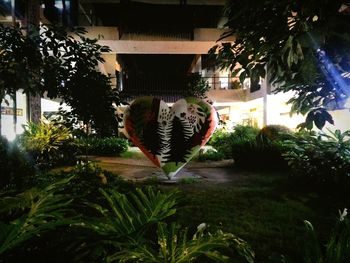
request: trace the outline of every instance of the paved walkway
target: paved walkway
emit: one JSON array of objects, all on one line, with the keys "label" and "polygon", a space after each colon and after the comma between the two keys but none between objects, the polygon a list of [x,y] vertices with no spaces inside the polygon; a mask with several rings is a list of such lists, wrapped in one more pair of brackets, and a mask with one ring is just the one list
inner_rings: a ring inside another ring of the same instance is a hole
[{"label": "paved walkway", "polygon": [[[161,170],[155,166],[152,162],[147,159],[134,159],[115,157],[90,157],[92,160],[97,161],[102,168],[112,171],[127,179],[138,180],[143,180],[148,178],[157,177],[166,181],[164,176]],[[201,180],[213,182],[226,182],[239,180],[242,176],[242,173],[237,174],[237,172],[232,168],[233,162],[232,160],[225,160],[221,161],[215,161],[198,162],[192,161],[189,163],[181,170],[179,172],[173,180],[176,181],[186,178],[197,178]]]}]

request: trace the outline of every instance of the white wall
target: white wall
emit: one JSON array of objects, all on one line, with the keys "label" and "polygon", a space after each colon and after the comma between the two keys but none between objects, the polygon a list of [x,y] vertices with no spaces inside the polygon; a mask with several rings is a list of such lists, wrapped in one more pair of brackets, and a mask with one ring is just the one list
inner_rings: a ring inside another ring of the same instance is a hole
[{"label": "white wall", "polygon": [[18,91],[16,95],[17,101],[17,121],[16,132],[15,130],[13,122],[13,111],[12,109],[13,105],[13,101],[8,94],[5,98],[9,103],[8,105],[4,100],[1,104],[2,112],[1,119],[2,135],[11,141],[11,140],[16,139],[15,138],[17,134],[21,134],[23,131],[23,125],[27,123],[27,98],[25,94],[24,93],[23,95],[21,91]]}]

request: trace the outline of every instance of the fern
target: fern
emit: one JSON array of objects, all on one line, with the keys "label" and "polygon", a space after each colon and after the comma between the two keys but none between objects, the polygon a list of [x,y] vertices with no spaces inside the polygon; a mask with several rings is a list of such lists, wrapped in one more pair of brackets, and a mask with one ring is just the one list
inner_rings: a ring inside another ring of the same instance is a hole
[{"label": "fern", "polygon": [[166,162],[169,157],[169,154],[171,147],[170,141],[171,137],[171,132],[173,127],[172,123],[172,119],[168,121],[167,121],[165,125],[166,126],[159,125],[158,130],[158,134],[161,139],[162,137],[161,142],[160,159],[160,163],[163,164]]},{"label": "fern", "polygon": [[175,162],[177,166],[179,163],[186,163],[187,156],[191,154],[192,147],[190,143],[190,139],[193,134],[193,130],[187,120],[185,121],[175,116],[172,123],[172,127],[170,135],[169,134],[170,140],[170,151],[168,152],[169,156],[166,162]]}]

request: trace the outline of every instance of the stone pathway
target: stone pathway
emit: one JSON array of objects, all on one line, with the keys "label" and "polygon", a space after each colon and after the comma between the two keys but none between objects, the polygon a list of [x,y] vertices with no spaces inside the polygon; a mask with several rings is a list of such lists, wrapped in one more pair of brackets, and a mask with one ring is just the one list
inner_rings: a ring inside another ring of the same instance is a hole
[{"label": "stone pathway", "polygon": [[[115,157],[90,157],[91,160],[98,162],[101,167],[114,172],[127,179],[136,180],[142,180],[156,177],[165,182],[168,181],[162,173],[162,172],[159,168],[155,167],[153,163],[147,159],[134,159]],[[237,174],[233,168],[232,169],[233,161],[231,160],[225,160],[215,162],[217,161],[198,162],[192,161],[176,175],[173,181],[175,182],[184,178],[193,178],[211,182],[230,182],[238,180],[241,176]]]}]

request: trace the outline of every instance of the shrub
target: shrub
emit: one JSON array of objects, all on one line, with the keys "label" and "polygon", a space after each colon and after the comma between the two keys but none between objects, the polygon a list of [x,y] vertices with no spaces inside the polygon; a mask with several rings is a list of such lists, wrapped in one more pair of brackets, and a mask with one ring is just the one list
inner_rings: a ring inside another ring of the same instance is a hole
[{"label": "shrub", "polygon": [[135,188],[133,183],[124,180],[119,176],[108,171],[102,169],[97,165],[93,163],[83,163],[75,166],[72,170],[67,172],[63,171],[59,173],[50,173],[42,174],[38,176],[38,184],[42,187],[55,182],[62,179],[68,178],[74,176],[70,183],[61,188],[62,192],[70,195],[78,199],[87,199],[95,201],[98,199],[99,194],[98,192],[99,188],[105,188],[117,190],[121,192],[127,192]]},{"label": "shrub", "polygon": [[281,125],[268,125],[264,127],[259,131],[258,138],[260,138],[263,140],[274,141],[281,140],[285,139],[288,135],[292,133],[292,132],[288,127]]},{"label": "shrub", "polygon": [[0,188],[6,187],[15,189],[20,190],[27,186],[34,179],[34,175],[35,171],[28,158],[14,143],[10,144],[4,137],[0,137]]},{"label": "shrub", "polygon": [[73,159],[74,162],[74,152],[70,144],[72,143],[72,138],[70,129],[58,123],[54,122],[43,122],[37,123],[30,122],[24,126],[24,132],[19,138],[19,142],[26,151],[31,155],[33,159],[39,167],[45,167],[43,168],[51,167],[57,165],[64,164],[68,161],[69,165]]},{"label": "shrub", "polygon": [[283,169],[287,169],[287,164],[282,155],[281,141],[283,141],[285,132],[290,130],[282,126],[276,125],[268,126],[259,131],[255,128],[246,128],[241,126],[236,129],[234,133],[236,138],[231,144],[232,157],[234,160],[236,166],[246,168],[265,169],[270,170]]},{"label": "shrub", "polygon": [[232,133],[225,132],[221,130],[215,132],[210,141],[210,144],[219,152],[224,155],[224,159],[229,159],[233,157],[232,154],[232,149],[238,145],[255,140],[256,137],[260,129],[250,126],[237,125]]},{"label": "shrub", "polygon": [[218,161],[223,160],[225,156],[224,155],[222,152],[219,152],[215,150],[211,149],[210,149],[205,152],[200,151],[198,155],[198,161],[202,161],[200,162],[207,161]]},{"label": "shrub", "polygon": [[81,154],[95,155],[106,156],[118,156],[122,153],[127,151],[128,147],[128,142],[126,139],[115,137],[100,138],[96,137],[89,137],[87,138],[81,139],[77,139],[76,142],[77,145]]},{"label": "shrub", "polygon": [[301,179],[315,183],[320,183],[328,186],[333,185],[337,185],[343,187],[349,186],[350,180],[350,130],[342,133],[338,130],[333,133],[327,134],[316,135],[312,133],[297,133],[288,140],[283,143],[284,151],[283,157],[284,156],[292,170],[292,175],[296,178]]},{"label": "shrub", "polygon": [[251,140],[253,141],[244,142],[240,144],[236,144],[232,149],[232,155],[236,166],[242,168],[272,170],[286,169],[287,165],[283,157],[282,158],[282,153],[278,144],[272,143],[262,143],[255,140]]}]

